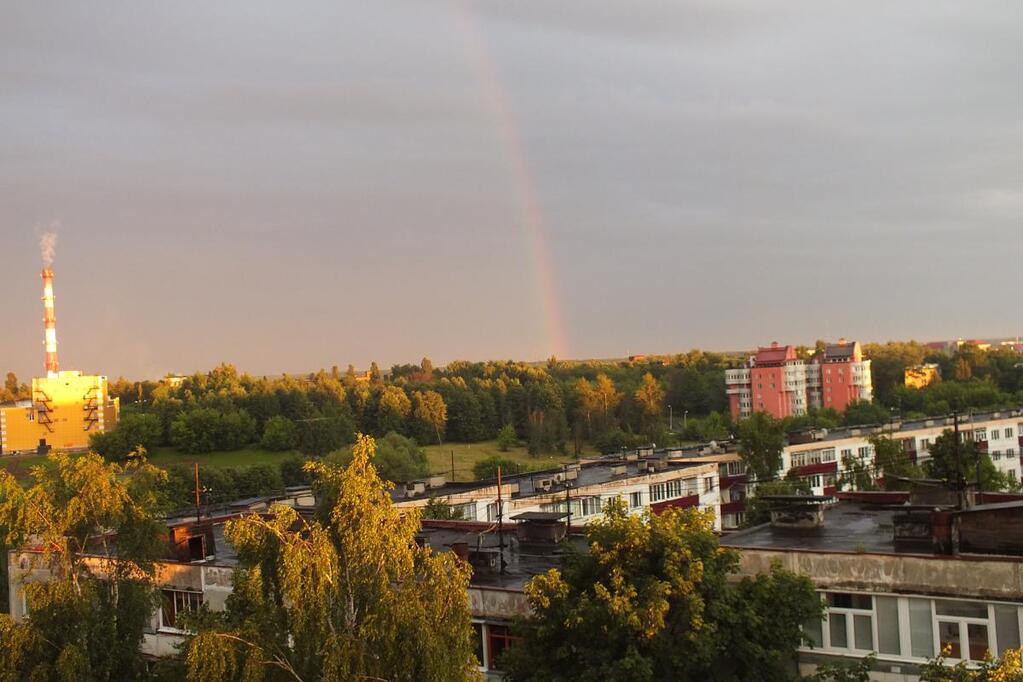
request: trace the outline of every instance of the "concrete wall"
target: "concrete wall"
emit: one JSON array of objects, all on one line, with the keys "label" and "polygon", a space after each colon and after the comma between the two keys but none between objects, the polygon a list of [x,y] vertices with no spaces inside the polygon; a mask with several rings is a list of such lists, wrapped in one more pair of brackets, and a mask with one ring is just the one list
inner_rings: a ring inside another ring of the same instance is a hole
[{"label": "concrete wall", "polygon": [[819,589],[843,590],[1015,601],[1023,601],[1023,560],[995,558],[939,557],[885,554],[808,552],[789,550],[784,551],[741,548],[740,574],[751,575],[768,572],[773,562],[778,562],[783,568],[810,577]]}]

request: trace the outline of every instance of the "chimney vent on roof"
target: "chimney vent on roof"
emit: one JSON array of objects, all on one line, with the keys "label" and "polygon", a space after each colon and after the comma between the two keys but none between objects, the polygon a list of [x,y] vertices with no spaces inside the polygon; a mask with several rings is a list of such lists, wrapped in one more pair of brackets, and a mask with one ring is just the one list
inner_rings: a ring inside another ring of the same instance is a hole
[{"label": "chimney vent on roof", "polygon": [[765,495],[760,498],[769,505],[771,520],[771,527],[789,530],[812,530],[824,525],[824,508],[835,502],[835,498],[828,496],[798,495]]}]

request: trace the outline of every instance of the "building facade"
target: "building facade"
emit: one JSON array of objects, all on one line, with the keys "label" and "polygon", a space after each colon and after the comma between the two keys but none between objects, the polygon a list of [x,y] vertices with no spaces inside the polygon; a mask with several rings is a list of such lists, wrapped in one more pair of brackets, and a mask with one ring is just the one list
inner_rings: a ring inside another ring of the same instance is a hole
[{"label": "building facade", "polygon": [[116,426],[119,414],[119,399],[109,396],[107,377],[103,376],[85,375],[76,371],[59,371],[45,377],[33,378],[32,383],[32,399],[0,405],[0,455],[47,451],[53,448],[70,451],[80,451],[88,448],[92,433],[103,432]]},{"label": "building facade", "polygon": [[[975,664],[1020,646],[1023,627],[1023,543],[1019,531],[1023,508],[1019,502],[990,503],[945,513],[961,536],[960,547],[942,549],[926,535],[950,526],[928,526],[932,511],[927,509],[922,523],[907,524],[899,505],[912,506],[909,494],[844,493],[822,513],[820,525],[796,529],[769,524],[731,534],[722,543],[740,551],[741,572],[747,576],[768,572],[775,564],[813,579],[825,609],[824,619],[803,625],[810,642],[799,649],[799,673],[809,675],[821,664],[841,661],[856,662],[873,653],[876,658],[869,676],[879,682],[917,682],[921,667],[946,649],[948,664]],[[978,529],[998,524],[1001,536],[1012,538],[996,547],[977,535]],[[917,536],[911,546],[903,545],[904,529],[910,527]],[[971,547],[964,544],[969,539],[977,540]]]},{"label": "building facade", "polygon": [[828,344],[808,362],[798,356],[793,346],[774,343],[769,347],[761,347],[742,368],[727,370],[725,380],[733,419],[747,418],[756,412],[765,412],[779,419],[788,417],[805,415],[810,408],[823,409],[830,408],[841,412],[851,403],[857,401],[870,401],[873,395],[870,362],[863,357],[859,342],[848,343],[844,339],[835,344]]}]

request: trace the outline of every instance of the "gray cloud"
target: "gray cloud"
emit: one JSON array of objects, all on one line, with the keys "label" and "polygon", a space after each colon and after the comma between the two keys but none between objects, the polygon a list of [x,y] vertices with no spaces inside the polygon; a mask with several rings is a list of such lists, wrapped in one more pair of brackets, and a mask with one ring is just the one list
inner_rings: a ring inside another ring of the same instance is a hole
[{"label": "gray cloud", "polygon": [[[40,366],[37,256],[33,226],[59,220],[63,226],[56,280],[63,364],[116,375],[193,370],[227,359],[255,372],[295,371],[333,364],[498,357],[542,358],[551,353],[514,164],[503,141],[512,123],[541,209],[574,356],[597,356],[703,347],[738,348],[773,339],[799,341],[839,335],[868,339],[1014,334],[1013,265],[1023,246],[1023,123],[1022,7],[1017,3],[682,2],[362,1],[284,7],[276,3],[12,3],[0,10],[0,263],[6,273],[9,333],[0,338],[0,358],[26,376]],[[509,109],[493,112],[493,87]]]}]

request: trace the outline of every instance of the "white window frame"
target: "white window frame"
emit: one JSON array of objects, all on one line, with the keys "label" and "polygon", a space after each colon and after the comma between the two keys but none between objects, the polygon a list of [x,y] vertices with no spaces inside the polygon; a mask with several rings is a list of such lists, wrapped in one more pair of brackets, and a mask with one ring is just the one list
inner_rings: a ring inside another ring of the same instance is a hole
[{"label": "white window frame", "polygon": [[[170,592],[174,595],[187,595],[190,602],[192,597],[198,597],[197,610],[205,603],[205,597],[203,591],[189,590],[181,590],[163,586],[160,590],[161,599],[158,609],[158,631],[172,633],[188,634],[189,631],[174,625],[166,625],[164,622],[164,608],[163,597],[164,593]],[[187,610],[178,611],[177,603],[172,595],[172,601],[175,611],[175,623],[177,623],[178,616]]]},{"label": "white window frame", "polygon": [[[866,652],[855,648],[855,635],[852,615],[871,615],[873,650],[879,660],[917,664],[931,659],[941,651],[939,621],[960,621],[960,645],[968,648],[968,631],[964,623],[982,624],[987,627],[989,649],[996,658],[1003,645],[999,643],[996,616],[996,607],[1016,608],[1018,634],[1023,643],[1023,605],[1011,602],[991,601],[922,595],[882,593],[860,593],[834,589],[818,591],[827,611],[821,621],[821,648],[814,648],[808,645],[800,646],[801,651],[818,652],[860,656]],[[912,656],[911,626],[909,604],[911,600],[928,600],[930,609],[933,654],[928,657]],[[877,651],[879,647],[877,597],[896,598],[899,626],[900,654],[882,653]],[[936,601],[954,601],[969,602],[984,605],[987,609],[987,617],[983,619],[960,616],[938,616],[936,606]],[[856,594],[872,597],[872,607],[870,611],[858,609],[833,609],[826,606],[828,593]],[[846,617],[846,631],[850,648],[832,647],[830,641],[830,619],[832,612]],[[956,663],[963,659],[948,658],[950,662]]]}]

